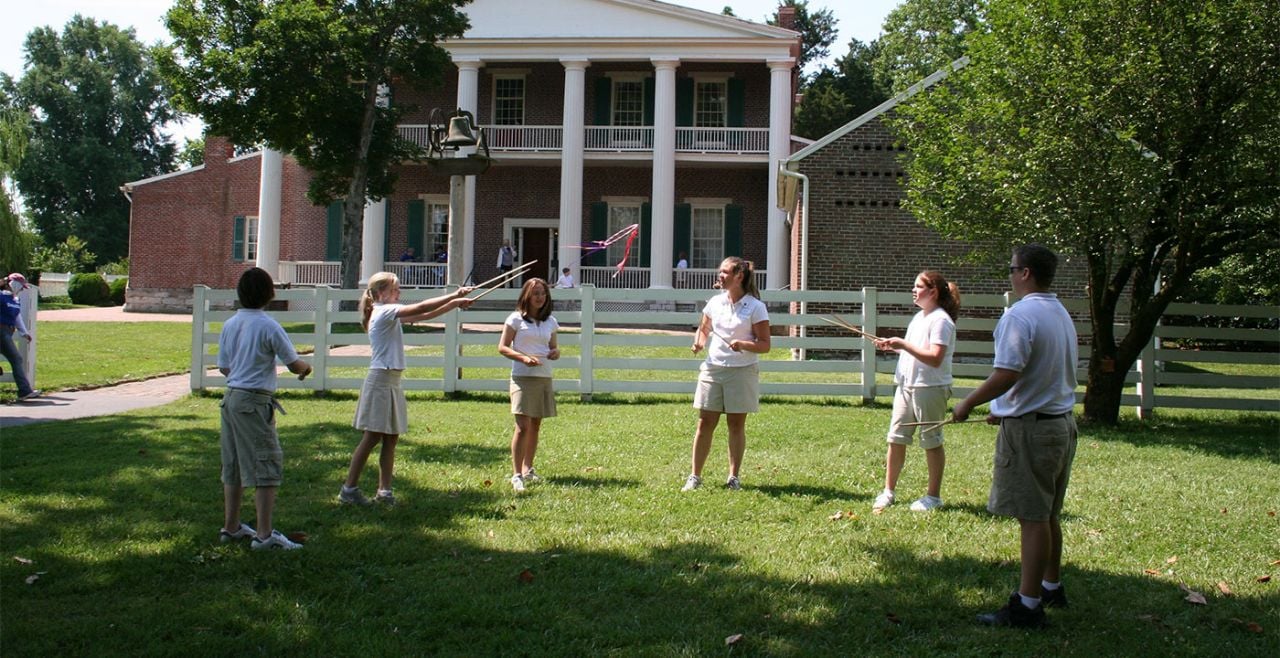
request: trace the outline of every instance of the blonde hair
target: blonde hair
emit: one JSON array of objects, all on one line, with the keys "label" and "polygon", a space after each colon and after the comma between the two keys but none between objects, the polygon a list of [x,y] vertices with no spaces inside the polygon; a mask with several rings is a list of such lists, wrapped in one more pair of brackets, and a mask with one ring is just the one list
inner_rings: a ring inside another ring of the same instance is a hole
[{"label": "blonde hair", "polygon": [[367,333],[374,303],[381,299],[386,292],[399,285],[397,276],[393,273],[387,272],[379,272],[370,277],[367,287],[360,299],[359,308],[361,315],[361,327]]}]

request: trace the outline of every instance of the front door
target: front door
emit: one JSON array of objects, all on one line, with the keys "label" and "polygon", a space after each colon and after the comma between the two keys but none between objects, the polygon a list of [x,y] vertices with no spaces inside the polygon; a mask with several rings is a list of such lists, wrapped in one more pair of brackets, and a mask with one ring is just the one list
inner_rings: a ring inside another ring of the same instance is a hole
[{"label": "front door", "polygon": [[554,240],[552,232],[556,229],[533,227],[523,227],[518,229],[521,234],[518,239],[519,245],[519,260],[521,264],[538,261],[526,271],[522,280],[537,277],[554,284],[554,279],[548,275],[552,272]]}]

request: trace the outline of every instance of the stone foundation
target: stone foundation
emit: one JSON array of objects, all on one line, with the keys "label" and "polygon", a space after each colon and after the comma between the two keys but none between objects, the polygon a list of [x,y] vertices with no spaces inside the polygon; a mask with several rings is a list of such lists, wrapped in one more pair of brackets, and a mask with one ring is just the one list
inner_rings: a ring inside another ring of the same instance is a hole
[{"label": "stone foundation", "polygon": [[191,313],[193,309],[193,290],[189,288],[135,288],[131,286],[126,289],[126,302],[123,311],[133,313]]}]

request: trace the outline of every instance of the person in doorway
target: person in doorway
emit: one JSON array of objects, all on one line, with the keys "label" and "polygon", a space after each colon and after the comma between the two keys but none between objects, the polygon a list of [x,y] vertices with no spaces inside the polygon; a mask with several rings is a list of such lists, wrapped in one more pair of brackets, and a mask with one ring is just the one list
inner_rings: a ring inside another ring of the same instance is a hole
[{"label": "person in doorway", "polygon": [[[879,512],[894,503],[896,485],[904,464],[906,448],[913,443],[914,426],[903,424],[927,421],[944,422],[952,383],[952,358],[955,346],[956,329],[955,322],[960,302],[959,289],[936,271],[923,271],[916,277],[912,290],[913,302],[921,309],[912,319],[903,338],[895,337],[875,341],[877,349],[898,351],[899,358],[895,374],[896,391],[887,442],[885,489],[874,501],[873,512]],[[910,504],[913,511],[931,511],[943,506],[940,490],[945,464],[942,430],[938,427],[921,432],[920,445],[925,450],[928,478],[926,495]]]},{"label": "person in doorway", "polygon": [[40,396],[40,391],[34,389],[28,378],[21,352],[14,340],[15,334],[30,342],[35,339],[26,326],[22,314],[21,294],[29,288],[25,275],[18,273],[13,273],[0,281],[0,349],[10,366],[17,389],[18,400],[23,402]]},{"label": "person in doorway", "polygon": [[1007,310],[996,326],[993,370],[990,376],[954,408],[953,417],[958,423],[967,419],[975,406],[991,401],[987,422],[999,426],[994,454],[993,480],[987,508],[993,514],[1016,517],[1020,523],[1021,563],[1019,587],[1000,610],[977,616],[982,624],[1034,628],[1045,625],[1044,607],[1067,607],[1065,591],[1061,584],[1062,536],[1060,517],[1077,447],[1077,429],[1074,417],[1078,341],[1072,318],[1050,289],[1058,263],[1057,255],[1043,245],[1031,244],[1014,249],[1008,270],[1013,291],[1020,299]]},{"label": "person in doorway", "polygon": [[511,410],[515,423],[511,443],[513,474],[510,480],[514,491],[521,494],[528,485],[541,480],[533,468],[543,419],[556,416],[556,410],[550,362],[560,358],[556,335],[558,323],[552,313],[553,306],[549,288],[542,278],[534,278],[525,282],[517,302],[516,310],[507,317],[499,342],[499,353],[512,361],[510,386]]},{"label": "person in doorway", "polygon": [[740,490],[740,471],[746,444],[745,425],[747,414],[759,411],[759,383],[758,356],[771,350],[771,337],[767,307],[759,300],[752,264],[738,257],[729,257],[722,262],[717,275],[719,287],[724,290],[706,303],[691,349],[695,355],[707,346],[707,357],[700,367],[693,405],[699,413],[692,451],[692,471],[681,490],[691,491],[701,487],[703,467],[710,450],[714,431],[722,414],[727,414],[729,471],[725,487],[732,490]]},{"label": "person in doorway", "polygon": [[[509,240],[504,240],[502,246],[499,250],[497,258],[497,268],[500,274],[505,274],[509,272],[513,269],[516,258],[516,254],[514,250],[511,246]],[[504,286],[511,287],[517,284],[513,281],[508,281]]]},{"label": "person in doorway", "polygon": [[[451,293],[409,304],[400,304],[400,287],[395,273],[379,272],[371,277],[360,301],[361,326],[368,333],[372,352],[370,366],[360,394],[353,426],[362,431],[361,440],[353,452],[347,476],[337,497],[341,504],[367,506],[375,502],[390,506],[396,503],[392,488],[395,452],[398,437],[408,429],[407,402],[401,384],[401,377],[406,366],[402,324],[438,317],[456,308],[469,308],[474,300],[466,297],[474,288],[461,287]],[[372,502],[362,494],[358,487],[359,479],[373,448],[381,442],[377,492]]]},{"label": "person in doorway", "polygon": [[[303,547],[273,528],[273,515],[277,492],[282,481],[283,455],[276,428],[275,412],[281,409],[275,398],[277,360],[301,380],[311,373],[311,366],[299,358],[286,332],[264,309],[274,297],[274,282],[265,270],[253,267],[242,274],[237,285],[237,295],[241,307],[225,324],[219,336],[217,362],[218,369],[226,378],[226,390],[221,405],[221,477],[224,489],[224,524],[219,534],[223,543],[251,537],[251,548],[258,550],[274,549],[295,550]],[[240,521],[243,489],[254,486],[257,530]]]},{"label": "person in doorway", "polygon": [[684,251],[679,251],[678,258],[675,267],[677,271],[675,284],[677,288],[685,288],[687,285],[687,271],[689,264],[687,253]]}]

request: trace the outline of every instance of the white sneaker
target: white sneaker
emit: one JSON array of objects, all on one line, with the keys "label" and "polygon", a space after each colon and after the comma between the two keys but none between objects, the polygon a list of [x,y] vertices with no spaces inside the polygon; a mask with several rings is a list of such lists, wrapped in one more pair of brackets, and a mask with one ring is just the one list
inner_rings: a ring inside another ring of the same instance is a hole
[{"label": "white sneaker", "polygon": [[700,487],[702,483],[701,477],[691,474],[688,477],[682,489],[682,492],[692,491]]},{"label": "white sneaker", "polygon": [[220,539],[221,543],[230,543],[237,540],[245,539],[256,536],[256,530],[241,521],[238,529],[233,532],[229,532],[224,528],[220,530]]},{"label": "white sneaker", "polygon": [[266,550],[270,549],[293,550],[302,549],[303,545],[292,541],[278,531],[273,530],[271,535],[266,539],[261,539],[255,536],[251,543],[252,550]]},{"label": "white sneaker", "polygon": [[536,472],[532,467],[526,472],[521,475],[526,484],[531,484],[539,482],[542,479]]},{"label": "white sneaker", "polygon": [[932,511],[943,507],[943,501],[938,497],[927,495],[915,501],[910,506],[909,510],[919,512]]},{"label": "white sneaker", "polygon": [[517,493],[522,493],[527,489],[523,478],[520,474],[516,474],[511,477],[510,481],[514,491]]},{"label": "white sneaker", "polygon": [[741,489],[741,485],[738,476],[730,476],[727,480],[724,486],[728,489],[736,491]]},{"label": "white sneaker", "polygon": [[885,490],[877,496],[873,504],[872,511],[877,512],[881,511],[890,506],[895,502],[894,492],[889,490]]}]

